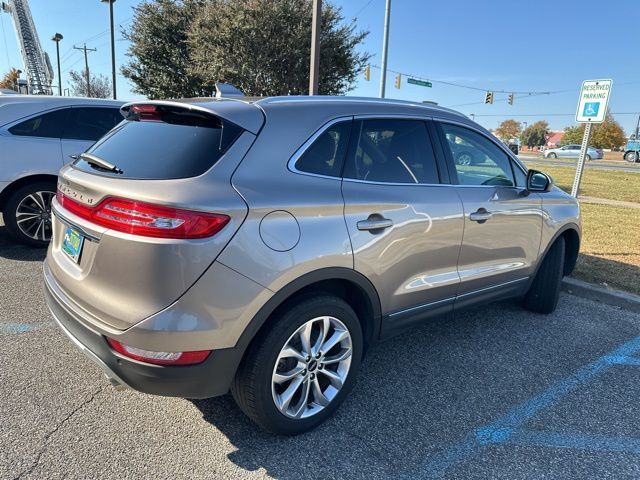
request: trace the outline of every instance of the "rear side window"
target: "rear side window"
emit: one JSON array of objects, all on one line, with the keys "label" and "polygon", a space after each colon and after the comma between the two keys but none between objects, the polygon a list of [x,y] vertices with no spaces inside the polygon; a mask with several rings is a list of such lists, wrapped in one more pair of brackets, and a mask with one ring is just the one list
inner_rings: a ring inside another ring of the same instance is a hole
[{"label": "rear side window", "polygon": [[319,135],[317,139],[305,151],[295,164],[296,169],[303,172],[335,177],[340,177],[343,163],[348,144],[351,125],[351,121],[346,121],[332,125]]},{"label": "rear side window", "polygon": [[121,123],[91,147],[87,152],[117,167],[122,173],[111,172],[95,166],[80,158],[73,164],[76,168],[94,173],[123,178],[148,179],[169,179],[186,178],[201,175],[216,163],[242,132],[241,128],[233,124],[199,114],[167,112],[160,114],[152,113],[153,119],[130,119]]},{"label": "rear side window", "polygon": [[67,114],[70,109],[63,109],[53,111],[33,117],[14,126],[8,129],[11,134],[19,136],[41,137],[52,138],[61,138],[63,128]]},{"label": "rear side window", "polygon": [[72,108],[66,122],[62,138],[78,140],[86,140],[95,141],[104,135],[116,125],[124,119],[117,108],[95,107],[79,107],[77,108]]},{"label": "rear side window", "polygon": [[344,177],[373,182],[394,183],[437,184],[439,180],[435,157],[425,122],[418,120],[384,119],[364,120],[354,123],[353,132],[355,139],[350,150],[345,167]]}]

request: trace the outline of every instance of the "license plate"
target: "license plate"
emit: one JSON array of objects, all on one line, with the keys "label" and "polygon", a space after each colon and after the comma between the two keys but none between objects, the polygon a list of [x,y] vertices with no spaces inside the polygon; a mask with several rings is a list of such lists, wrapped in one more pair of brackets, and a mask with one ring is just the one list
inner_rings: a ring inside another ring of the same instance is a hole
[{"label": "license plate", "polygon": [[84,240],[84,236],[74,229],[70,227],[65,230],[65,232],[62,244],[62,250],[76,263],[78,264],[81,253]]}]

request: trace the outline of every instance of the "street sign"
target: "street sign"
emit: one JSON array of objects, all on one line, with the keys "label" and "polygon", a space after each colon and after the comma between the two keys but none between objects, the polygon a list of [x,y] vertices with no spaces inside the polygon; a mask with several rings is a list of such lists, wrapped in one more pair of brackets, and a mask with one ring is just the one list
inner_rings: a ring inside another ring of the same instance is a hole
[{"label": "street sign", "polygon": [[407,83],[421,86],[428,87],[432,87],[432,83],[428,81],[421,80],[408,77],[410,78],[407,79]]},{"label": "street sign", "polygon": [[585,80],[582,84],[576,116],[576,122],[581,123],[602,123],[605,117],[612,84],[612,79],[606,79],[602,80]]}]

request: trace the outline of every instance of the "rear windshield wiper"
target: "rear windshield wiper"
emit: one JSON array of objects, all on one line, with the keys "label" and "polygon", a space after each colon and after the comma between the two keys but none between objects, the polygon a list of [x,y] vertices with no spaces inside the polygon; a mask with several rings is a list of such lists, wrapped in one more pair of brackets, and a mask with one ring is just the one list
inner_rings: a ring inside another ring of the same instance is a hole
[{"label": "rear windshield wiper", "polygon": [[110,163],[105,160],[101,159],[101,158],[89,153],[82,153],[78,156],[91,165],[98,168],[120,174],[124,172],[115,165]]}]

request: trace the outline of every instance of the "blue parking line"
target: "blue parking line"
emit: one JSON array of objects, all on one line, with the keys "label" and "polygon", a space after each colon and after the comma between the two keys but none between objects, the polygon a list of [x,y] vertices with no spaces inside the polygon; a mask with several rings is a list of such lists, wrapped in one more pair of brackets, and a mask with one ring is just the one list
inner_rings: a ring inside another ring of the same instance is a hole
[{"label": "blue parking line", "polygon": [[[476,455],[481,448],[488,445],[510,443],[523,434],[523,439],[529,438],[533,442],[537,437],[542,445],[543,435],[536,437],[529,431],[529,436],[518,428],[543,409],[555,403],[561,398],[615,365],[640,365],[632,355],[640,352],[640,336],[625,343],[611,352],[578,370],[572,375],[550,386],[547,390],[515,407],[497,420],[470,433],[460,442],[452,445],[430,458],[406,478],[443,478],[448,469]],[[571,445],[570,439],[574,438],[573,434],[555,434],[551,433],[547,439],[551,446],[554,441],[559,445]],[[604,448],[605,445],[616,445],[615,441],[633,448],[634,439],[609,439],[613,440],[608,444],[604,441],[594,442],[594,448]],[[587,438],[575,435],[574,445],[587,445]]]},{"label": "blue parking line", "polygon": [[6,323],[0,322],[0,335],[11,335],[27,333],[45,328],[49,328],[53,326],[53,322],[47,322],[34,324],[24,323]]}]

